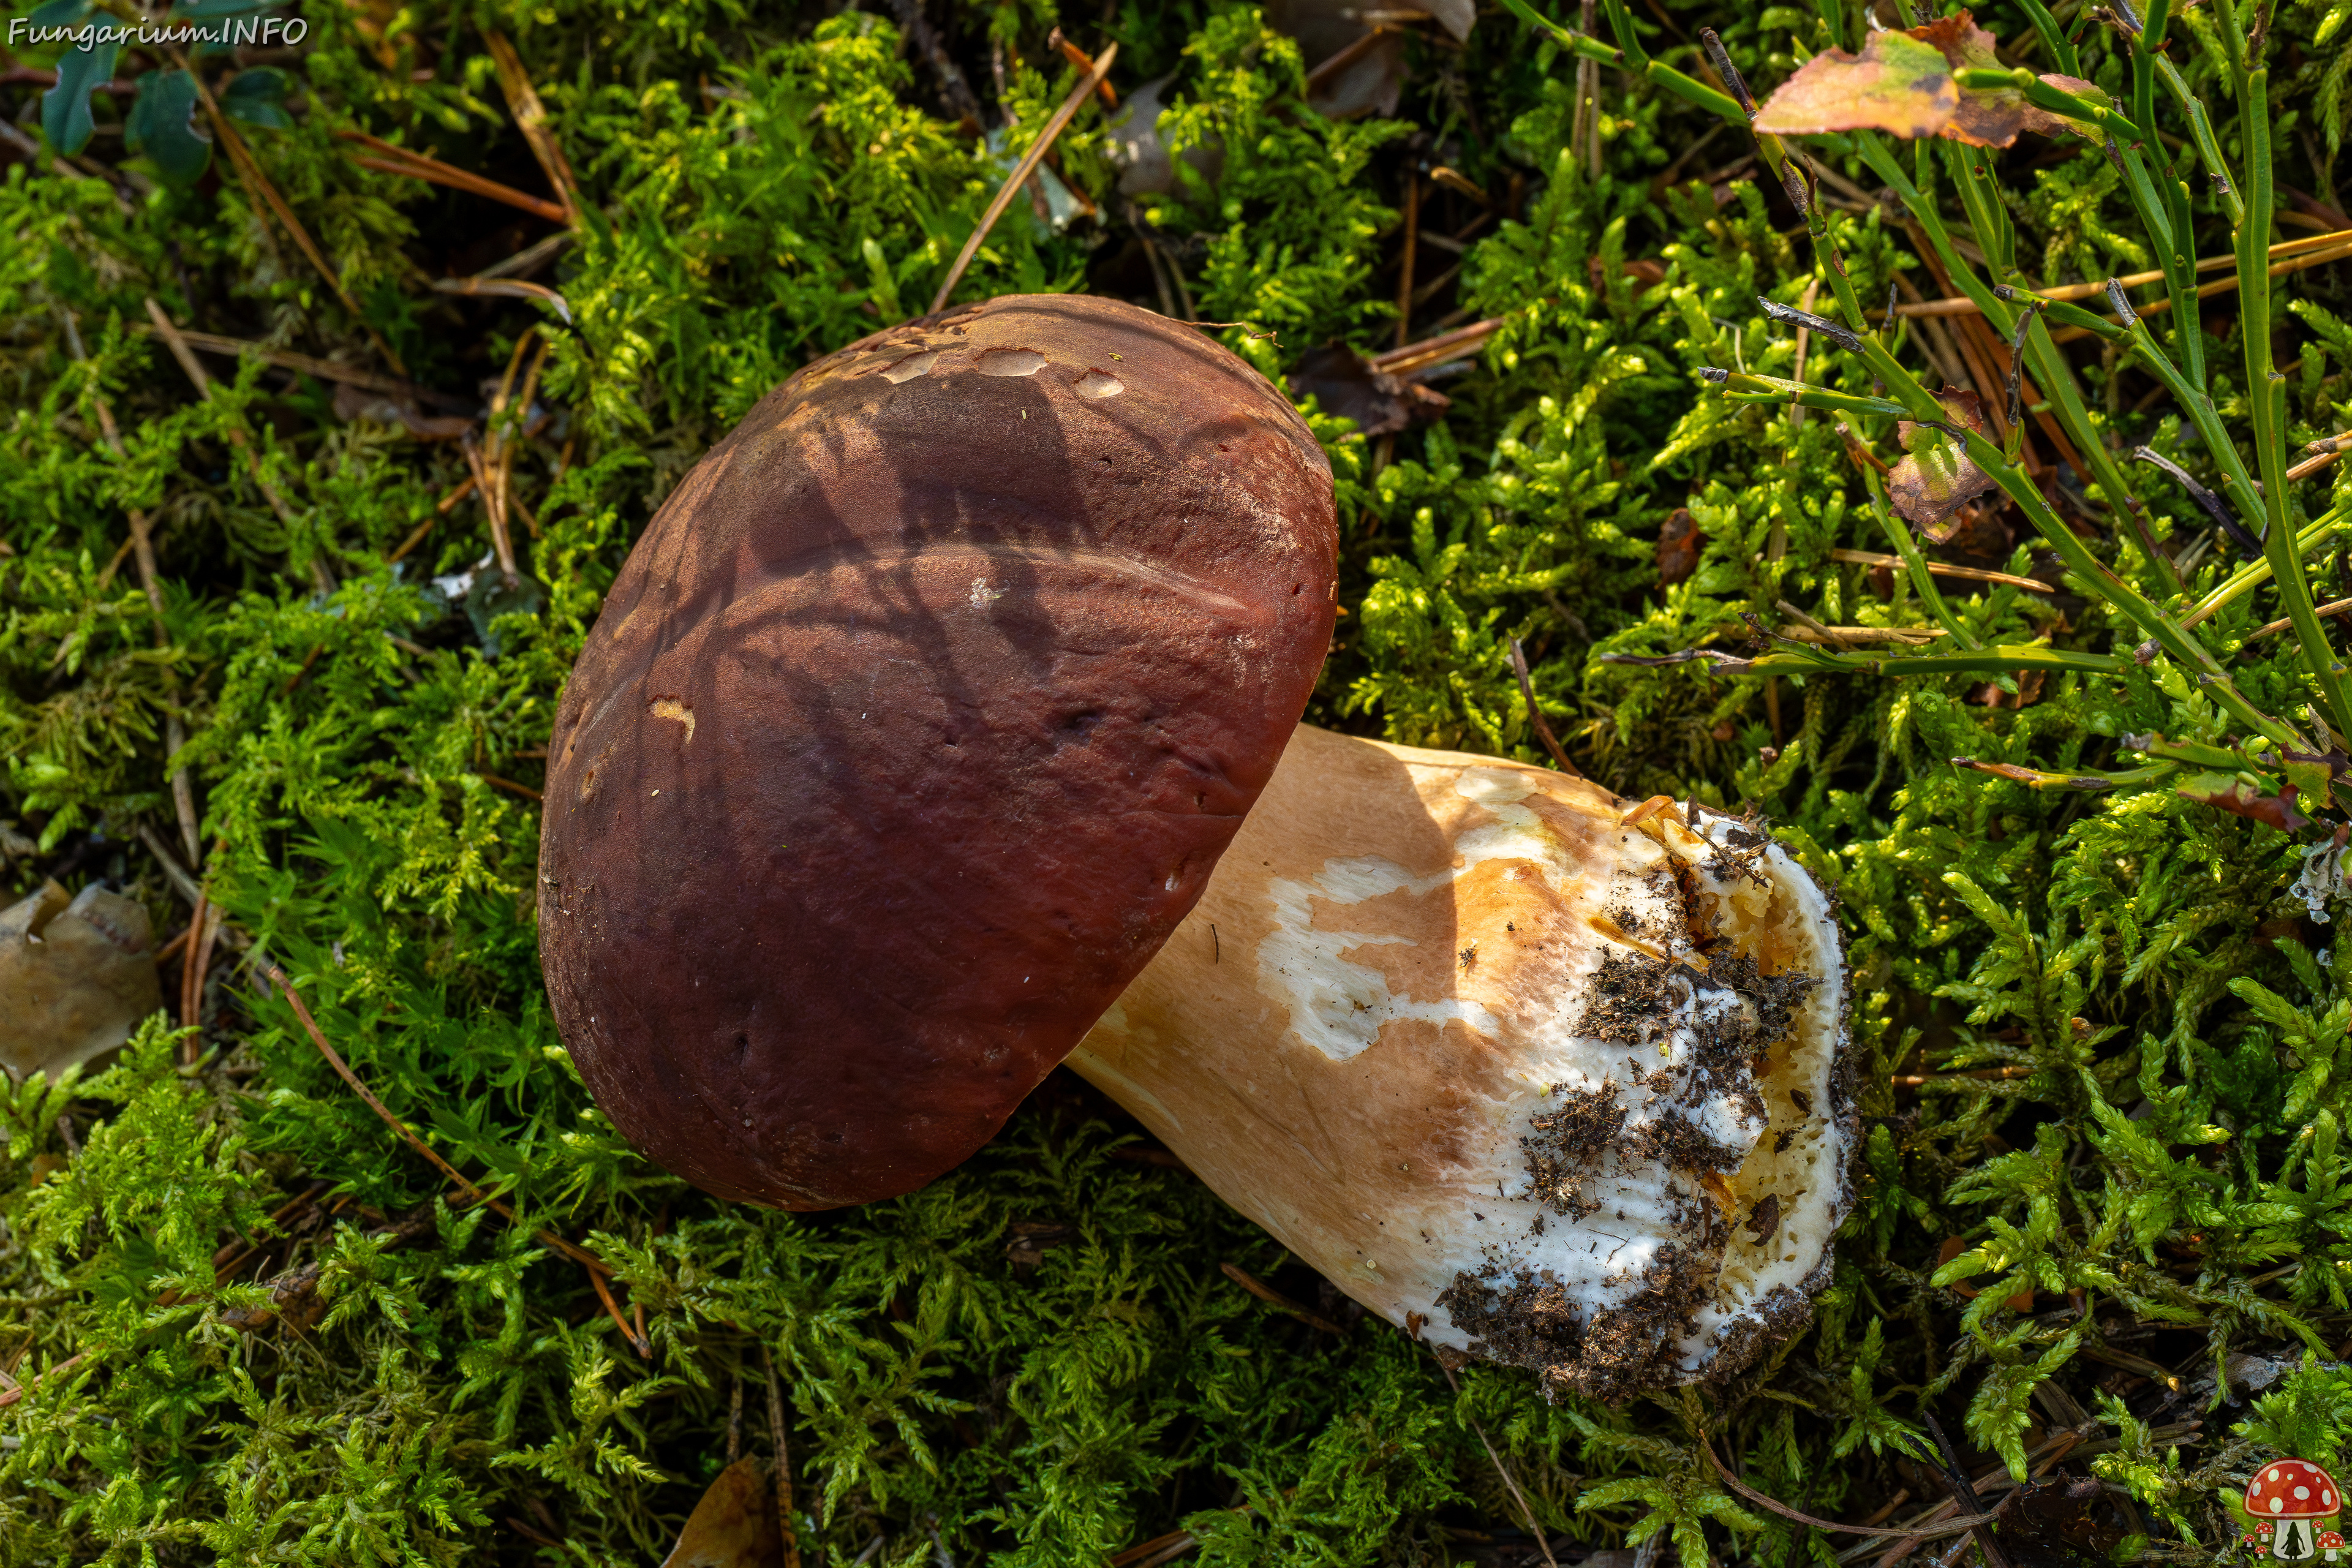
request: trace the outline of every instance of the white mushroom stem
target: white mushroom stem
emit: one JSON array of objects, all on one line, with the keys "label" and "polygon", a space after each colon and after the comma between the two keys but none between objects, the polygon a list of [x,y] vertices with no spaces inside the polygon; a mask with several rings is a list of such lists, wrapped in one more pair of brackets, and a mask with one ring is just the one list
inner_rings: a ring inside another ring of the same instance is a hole
[{"label": "white mushroom stem", "polygon": [[1069,1058],[1230,1203],[1370,1310],[1446,1350],[1531,1367],[1552,1387],[1607,1397],[1732,1373],[1810,1319],[1810,1297],[1826,1284],[1853,1130],[1843,1066],[1847,980],[1829,899],[1785,851],[1729,816],[1657,803],[1638,808],[1582,780],[1496,759],[1390,746],[1302,727],[1193,912]]}]

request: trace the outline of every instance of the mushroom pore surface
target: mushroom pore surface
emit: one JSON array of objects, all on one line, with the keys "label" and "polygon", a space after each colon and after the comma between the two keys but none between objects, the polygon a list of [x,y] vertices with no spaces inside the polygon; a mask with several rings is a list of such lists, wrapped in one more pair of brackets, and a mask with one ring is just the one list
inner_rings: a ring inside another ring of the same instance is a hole
[{"label": "mushroom pore surface", "polygon": [[1844,1213],[1854,1123],[1845,1057],[1847,973],[1827,897],[1783,849],[1735,818],[1636,807],[1584,781],[1494,758],[1390,746],[1303,727],[1195,910],[1072,1056],[1070,1065],[1128,1108],[1221,1195],[1370,1310],[1444,1348],[1533,1369],[1550,1387],[1608,1399],[1733,1373],[1811,1318],[1811,1299],[1830,1279],[1830,1237]]},{"label": "mushroom pore surface", "polygon": [[826,1208],[907,1193],[966,1159],[1082,1036],[1187,913],[1272,771],[1309,694],[1334,623],[1336,532],[1328,464],[1285,397],[1201,331],[1112,300],[1043,295],[1001,299],[885,331],[808,366],[757,406],[669,496],[616,582],[563,695],[551,748],[540,887],[543,963],[560,1030],[600,1109],[646,1155],[717,1195],[794,1209]]}]

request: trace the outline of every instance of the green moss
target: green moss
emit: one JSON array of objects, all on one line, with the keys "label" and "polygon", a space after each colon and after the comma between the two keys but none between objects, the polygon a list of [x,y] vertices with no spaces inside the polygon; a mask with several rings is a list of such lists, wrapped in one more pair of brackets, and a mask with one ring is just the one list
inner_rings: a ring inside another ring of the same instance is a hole
[{"label": "green moss", "polygon": [[[2042,1432],[2086,1420],[2098,1476],[2130,1491],[2137,1533],[2201,1562],[2234,1528],[2229,1493],[2273,1451],[2339,1458],[2348,1426],[2344,1374],[2328,1358],[2352,1330],[2343,1133],[2352,1006],[2291,890],[2313,831],[2296,837],[2179,796],[2168,784],[2091,797],[1950,766],[2125,768],[2122,736],[2220,743],[2233,732],[2210,692],[2164,658],[2117,675],[2053,673],[2026,706],[1987,706],[1980,675],[1770,679],[1603,658],[1738,647],[1785,601],[1834,626],[1936,625],[1906,574],[1832,553],[1890,547],[1833,421],[1702,395],[1702,364],[1790,376],[1798,347],[1756,297],[1795,304],[1814,280],[1790,217],[1748,173],[1696,179],[1747,151],[1683,101],[1602,70],[1600,173],[1570,145],[1574,61],[1501,15],[1460,49],[1421,41],[1395,119],[1322,121],[1301,105],[1297,47],[1253,9],[1126,6],[1112,22],[1122,88],[1172,71],[1163,136],[1216,146],[1215,185],[1192,178],[1129,214],[1113,192],[1108,131],[1095,109],[1055,153],[1104,223],[1055,234],[1016,204],[956,296],[1111,285],[1132,217],[1227,340],[1270,373],[1337,335],[1371,352],[1394,342],[1394,277],[1406,165],[1443,162],[1517,213],[1484,222],[1447,290],[1415,312],[1507,322],[1384,458],[1344,422],[1317,416],[1342,485],[1340,645],[1309,715],[1366,734],[1538,759],[1507,651],[1525,642],[1539,700],[1592,775],[1622,793],[1757,804],[1818,874],[1835,879],[1855,975],[1866,1132],[1839,1261],[1815,1327],[1703,1401],[1545,1405],[1528,1379],[1471,1366],[1457,1385],[1401,1335],[1371,1321],[1333,1337],[1241,1291],[1231,1262],[1328,1311],[1316,1280],[1182,1173],[1119,1157],[1133,1130],[1098,1099],[1058,1080],[969,1167],[911,1198],[853,1212],[787,1217],[716,1205],[634,1156],[595,1112],[563,1057],[539,986],[532,890],[540,766],[554,702],[602,595],[661,495],[771,385],[812,356],[921,310],[1005,166],[942,114],[890,6],[829,18],[737,5],[320,10],[287,130],[247,129],[271,177],[421,384],[467,389],[537,327],[551,346],[541,387],[559,422],[524,442],[514,472],[536,610],[479,626],[431,584],[488,551],[472,500],[436,513],[465,473],[456,450],[334,412],[333,387],[212,358],[211,400],[143,333],[150,295],[189,327],[378,364],[362,329],[227,169],[189,190],[16,163],[0,175],[0,892],[100,879],[132,889],[166,933],[188,916],[139,832],[182,853],[171,772],[194,779],[209,885],[242,945],[222,952],[206,1011],[205,1056],[179,1065],[179,1036],[152,1022],[117,1063],[55,1085],[36,1079],[0,1101],[0,1366],[41,1377],[0,1413],[0,1563],[654,1562],[728,1452],[730,1407],[744,1389],[744,1441],[764,1448],[764,1353],[791,1422],[804,1551],[845,1563],[1095,1564],[1152,1536],[1190,1530],[1203,1562],[1490,1562],[1528,1512],[1553,1538],[1597,1547],[1656,1539],[1697,1568],[1708,1556],[1827,1564],[1849,1539],[1827,1537],[1735,1498],[1698,1437],[1753,1485],[1816,1517],[1934,1495],[1926,1417],[2017,1468]],[[333,132],[352,125],[543,190],[477,29],[515,38],[578,173],[593,216],[541,280],[562,290],[574,325],[519,300],[458,300],[429,289],[548,233],[508,209],[355,165]],[[2142,241],[2113,169],[2092,150],[2028,139],[2003,189],[2021,252],[2036,268],[2138,267]],[[957,10],[943,28],[991,105],[1000,41],[1017,150],[1076,80],[1037,5]],[[2281,181],[2323,199],[2340,120],[2341,16],[2280,7],[2273,35],[2318,40],[2281,70]],[[2336,269],[2298,273],[2274,323],[2295,441],[2330,433],[2347,363]],[[1763,87],[1835,38],[1815,12],[1643,7],[1634,24],[1662,59],[1700,70],[1684,34],[1720,31]],[[1945,581],[1946,604],[1984,642],[2130,647],[2097,600]],[[2313,698],[2266,587],[2208,625],[2252,702],[2290,717]],[[394,1112],[520,1219],[459,1202],[328,1068],[262,970],[292,974],[326,1035]],[[2118,447],[2208,455],[2149,384],[2091,353],[2075,363]],[[1852,288],[1941,289],[1885,209],[1832,214]],[[2227,143],[2227,57],[2204,8],[2175,17],[2177,61]],[[646,1332],[641,1358],[539,1226],[593,1249]],[[2217,404],[2247,429],[2234,311],[2203,315]],[[1704,537],[1693,571],[1670,585],[1655,561],[1664,518],[1685,507]],[[161,623],[120,551],[131,512],[153,520]],[[1815,338],[1808,379],[1858,395],[1873,378]],[[2100,28],[2077,29],[2084,76],[2128,89]],[[2178,490],[2149,485],[2159,537],[2202,526]],[[2022,16],[1983,18],[2037,68],[2050,68]],[[2226,224],[2200,194],[2200,254],[2226,250]],[[2024,574],[2045,563],[2029,532],[1990,564]]]}]

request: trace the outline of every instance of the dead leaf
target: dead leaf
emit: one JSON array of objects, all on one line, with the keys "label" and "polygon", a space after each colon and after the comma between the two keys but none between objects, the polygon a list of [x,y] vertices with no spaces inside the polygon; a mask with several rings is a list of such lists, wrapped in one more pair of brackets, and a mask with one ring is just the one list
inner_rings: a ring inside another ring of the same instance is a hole
[{"label": "dead leaf", "polygon": [[1019,1273],[1033,1269],[1042,1261],[1046,1251],[1078,1238],[1081,1234],[1076,1227],[1047,1222],[1016,1221],[1010,1226],[1013,1237],[1006,1246],[1006,1256]]},{"label": "dead leaf", "polygon": [[328,1306],[317,1292],[323,1267],[315,1261],[281,1275],[268,1282],[273,1306],[264,1309],[232,1308],[220,1313],[221,1322],[251,1332],[257,1332],[281,1318],[299,1331],[307,1332],[317,1326]]},{"label": "dead leaf", "polygon": [[1274,0],[1264,9],[1267,25],[1297,40],[1308,72],[1307,100],[1311,108],[1329,118],[1347,119],[1368,113],[1392,116],[1410,74],[1405,53],[1406,26],[1425,18],[1435,21],[1457,41],[1465,41],[1476,16],[1475,0],[1411,0],[1410,4],[1384,4],[1382,0]]},{"label": "dead leaf", "polygon": [[58,883],[51,881],[0,915],[0,1066],[17,1082],[37,1070],[52,1078],[121,1046],[140,1022],[163,1006],[148,913],[142,904],[92,884],[70,899]]},{"label": "dead leaf", "polygon": [[1904,33],[1889,31],[1871,34],[1859,56],[1832,48],[1816,55],[1769,96],[1753,124],[1759,133],[1797,135],[1873,128],[1911,140],[1940,135],[1953,121],[1961,97],[1946,57],[1937,46]]},{"label": "dead leaf", "polygon": [[[2014,88],[1988,91],[1961,89],[1952,121],[1939,134],[1969,145],[2007,148],[2023,130],[2053,136],[2081,129],[2074,122],[2035,106]],[[1969,68],[2006,69],[1997,57],[1995,36],[1977,26],[1970,13],[1964,11],[1909,30],[1909,37],[1938,48],[1953,72]],[[2096,102],[2105,98],[2099,89],[2072,78],[2048,77],[2042,79],[2068,91],[2086,92]]]},{"label": "dead leaf", "polygon": [[[1159,135],[1158,121],[1167,107],[1163,97],[1173,77],[1173,73],[1148,82],[1129,95],[1122,109],[1108,123],[1108,153],[1112,163],[1122,170],[1117,191],[1127,197],[1175,194],[1178,181],[1169,152]],[[1184,152],[1183,159],[1205,184],[1214,187],[1223,173],[1223,153],[1222,142],[1213,138]]]},{"label": "dead leaf", "polygon": [[[1811,58],[1769,98],[1755,123],[1759,132],[1806,134],[1873,127],[1909,140],[1938,136],[1977,146],[2010,147],[2024,130],[2053,136],[2072,132],[2099,140],[2098,128],[2039,108],[2013,87],[1984,91],[1960,89],[1953,74],[1963,69],[2002,69],[1995,37],[1965,11],[1904,31],[1872,34],[1859,57],[1832,49]],[[2098,104],[2110,101],[2103,89],[2079,79],[2044,74],[2041,80]]]},{"label": "dead leaf", "polygon": [[728,1467],[705,1492],[661,1568],[773,1568],[783,1562],[783,1547],[767,1461],[748,1457]]},{"label": "dead leaf", "polygon": [[1993,1509],[2000,1520],[1995,1529],[2004,1554],[2018,1568],[2085,1568],[2105,1562],[2127,1532],[2126,1523],[2097,1478],[2087,1476],[2029,1482],[2002,1497]]},{"label": "dead leaf", "polygon": [[1450,406],[1450,400],[1433,389],[1378,369],[1349,345],[1335,342],[1304,353],[1288,381],[1296,396],[1315,395],[1324,412],[1354,419],[1364,437],[1374,437],[1400,431],[1417,421],[1427,422]]},{"label": "dead leaf", "polygon": [[2006,564],[2013,552],[2014,532],[2006,517],[2003,498],[1995,495],[1990,503],[1964,505],[1957,511],[1939,542],[1945,558],[1975,562],[1997,570]]},{"label": "dead leaf", "polygon": [[1405,56],[1405,35],[1397,31],[1383,31],[1365,40],[1343,63],[1337,58],[1307,78],[1307,102],[1319,114],[1335,121],[1370,115],[1385,118],[1394,116],[1410,73]]},{"label": "dead leaf", "polygon": [[1685,581],[1696,571],[1706,539],[1687,508],[1677,508],[1663,521],[1655,550],[1660,585],[1668,586]]},{"label": "dead leaf", "polygon": [[2241,777],[2217,772],[2206,772],[2178,786],[2177,793],[2187,800],[2217,807],[2290,833],[2306,825],[2306,819],[2294,810],[2295,786],[2286,784],[2277,795],[2265,794]]},{"label": "dead leaf", "polygon": [[[1950,520],[1967,504],[1995,487],[1992,479],[1968,454],[1964,446],[1944,430],[1905,420],[1897,424],[1898,437],[1907,455],[1895,464],[1889,475],[1889,491],[1895,511],[1919,527],[1928,539],[1941,545],[1957,531]],[[1975,392],[1947,387],[1937,395],[1952,425],[1981,434],[1988,432],[1979,400]]]}]

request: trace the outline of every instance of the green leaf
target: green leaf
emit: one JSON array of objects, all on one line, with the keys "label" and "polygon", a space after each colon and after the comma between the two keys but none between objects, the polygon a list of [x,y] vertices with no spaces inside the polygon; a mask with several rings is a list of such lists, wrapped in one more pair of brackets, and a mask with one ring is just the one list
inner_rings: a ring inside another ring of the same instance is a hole
[{"label": "green leaf", "polygon": [[286,72],[271,66],[244,70],[230,80],[217,96],[221,110],[233,119],[258,127],[276,130],[292,129],[293,121],[283,106],[292,81]]},{"label": "green leaf", "polygon": [[110,40],[70,49],[58,60],[58,83],[44,94],[42,103],[42,130],[54,149],[66,155],[79,154],[88,144],[96,129],[89,100],[100,86],[110,79],[121,45]]},{"label": "green leaf", "polygon": [[210,138],[200,132],[194,119],[199,101],[195,82],[190,72],[177,69],[146,74],[139,79],[139,91],[125,125],[125,146],[129,152],[146,157],[170,184],[184,186],[194,183],[208,168],[212,149]]}]

